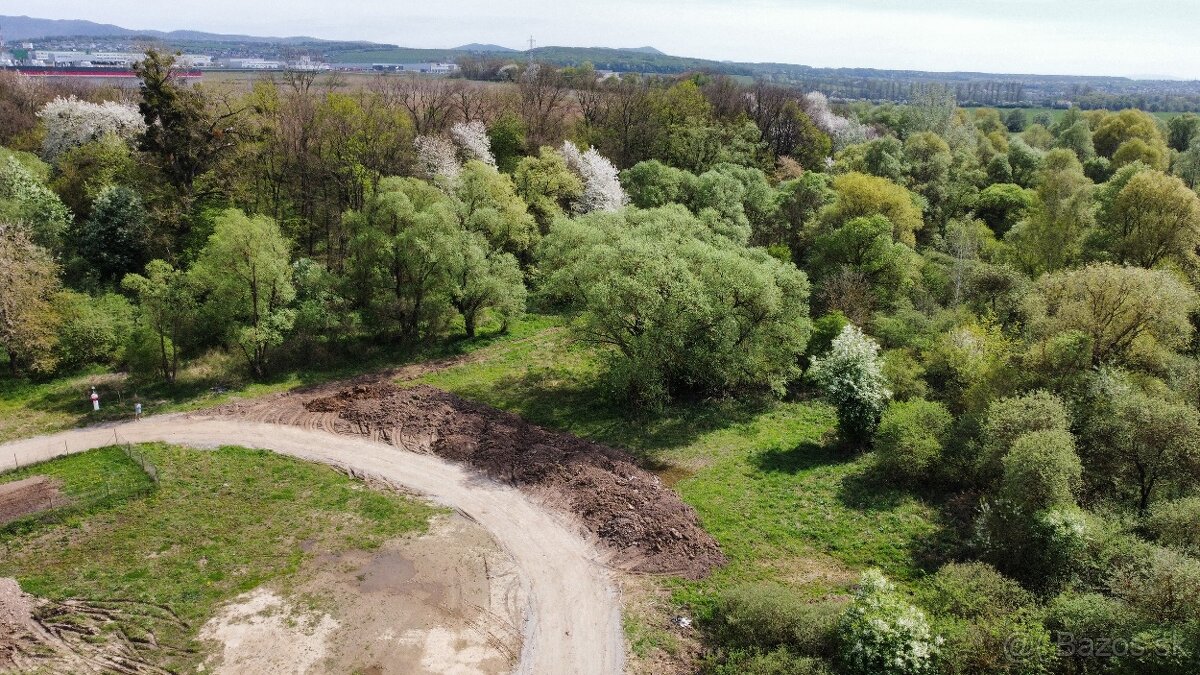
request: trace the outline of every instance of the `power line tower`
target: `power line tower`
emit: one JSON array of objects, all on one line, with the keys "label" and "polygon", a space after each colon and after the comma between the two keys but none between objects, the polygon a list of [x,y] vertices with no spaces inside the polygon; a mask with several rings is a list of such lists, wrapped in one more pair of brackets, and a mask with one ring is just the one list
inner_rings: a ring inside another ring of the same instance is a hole
[{"label": "power line tower", "polygon": [[533,51],[536,45],[536,41],[532,35],[528,38],[529,49],[527,52],[528,61],[532,62],[533,56]]}]

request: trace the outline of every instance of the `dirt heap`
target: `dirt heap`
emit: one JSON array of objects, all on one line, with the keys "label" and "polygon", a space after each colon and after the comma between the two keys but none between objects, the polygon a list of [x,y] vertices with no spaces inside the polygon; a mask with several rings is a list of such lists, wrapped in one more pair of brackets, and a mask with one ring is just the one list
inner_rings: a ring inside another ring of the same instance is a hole
[{"label": "dirt heap", "polygon": [[612,565],[631,571],[675,574],[692,579],[702,578],[727,561],[715,540],[700,527],[695,511],[651,473],[640,468],[628,454],[606,446],[530,424],[518,416],[466,400],[429,386],[400,388],[384,381],[354,383],[340,388],[324,386],[263,401],[226,406],[218,411],[267,422],[286,423],[344,433],[364,435],[418,452],[426,452],[473,466],[491,477],[522,489],[550,506],[578,519],[609,555]]}]

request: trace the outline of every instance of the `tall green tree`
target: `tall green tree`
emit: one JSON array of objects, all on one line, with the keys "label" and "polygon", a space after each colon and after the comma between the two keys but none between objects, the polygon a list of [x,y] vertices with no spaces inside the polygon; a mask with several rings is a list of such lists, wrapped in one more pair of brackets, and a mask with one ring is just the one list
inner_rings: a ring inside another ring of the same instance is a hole
[{"label": "tall green tree", "polygon": [[1027,273],[1034,275],[1063,268],[1079,257],[1083,240],[1094,224],[1093,183],[1084,175],[1082,165],[1072,152],[1061,148],[1048,153],[1038,173],[1035,204],[1028,218],[1011,229],[1006,236],[1014,261]]},{"label": "tall green tree", "polygon": [[228,209],[217,218],[213,232],[192,270],[197,283],[209,293],[209,299],[229,322],[228,333],[233,344],[242,352],[255,377],[266,376],[271,354],[284,340],[294,321],[295,313],[289,306],[295,295],[292,279],[291,244],[282,234],[277,222],[265,216],[250,217],[235,209]]},{"label": "tall green tree", "polygon": [[1180,263],[1191,263],[1195,260],[1197,248],[1200,244],[1200,198],[1179,179],[1156,171],[1142,171],[1133,176],[1116,195],[1100,223],[1099,239],[1103,247],[1119,262],[1150,268],[1168,260]]},{"label": "tall green tree", "polygon": [[142,270],[147,261],[147,243],[150,237],[149,217],[137,193],[126,187],[117,186],[108,188],[97,197],[87,221],[75,226],[72,240],[78,259],[76,263],[83,275],[106,287],[117,284],[128,274]]},{"label": "tall green tree", "polygon": [[351,295],[366,312],[379,332],[404,342],[413,342],[438,333],[452,316],[451,296],[452,266],[458,256],[462,230],[455,201],[439,189],[420,180],[390,177],[382,180],[361,209],[347,213],[344,217],[351,234],[347,272]]},{"label": "tall green tree", "polygon": [[195,317],[196,301],[193,285],[185,272],[176,269],[164,260],[153,260],[146,266],[145,275],[129,274],[124,277],[122,286],[137,298],[139,316],[153,333],[157,348],[157,364],[159,373],[166,382],[174,383],[177,378],[182,348]]},{"label": "tall green tree", "polygon": [[1184,152],[1195,143],[1194,139],[1200,134],[1200,115],[1193,113],[1185,113],[1172,118],[1168,122],[1168,145],[1173,149],[1179,152]]},{"label": "tall green tree", "polygon": [[527,294],[523,274],[516,258],[509,253],[489,249],[487,242],[480,234],[472,232],[461,232],[461,243],[451,264],[451,302],[463,319],[465,332],[468,337],[474,337],[481,317],[487,312],[494,312],[501,321],[501,329],[506,331],[510,323],[524,314]]},{"label": "tall green tree", "polygon": [[678,395],[717,393],[753,389],[782,392],[787,382],[798,374],[798,363],[810,331],[807,277],[793,265],[775,260],[762,250],[748,248],[716,232],[679,205],[650,210],[627,209],[615,214],[593,214],[577,219],[556,221],[539,252],[539,265],[544,274],[543,295],[567,304],[579,313],[578,333],[582,339],[604,348],[609,360],[609,376],[615,392],[628,402],[655,405]]},{"label": "tall green tree", "polygon": [[223,192],[227,182],[218,180],[199,183],[201,177],[216,167],[222,158],[236,147],[240,135],[237,120],[242,111],[232,108],[214,110],[216,98],[183,83],[178,79],[174,56],[150,48],[133,69],[141,81],[139,108],[147,127],[139,146],[153,161],[169,189],[157,202],[160,211],[179,228],[179,234],[184,237],[190,232],[193,207],[202,199]]}]

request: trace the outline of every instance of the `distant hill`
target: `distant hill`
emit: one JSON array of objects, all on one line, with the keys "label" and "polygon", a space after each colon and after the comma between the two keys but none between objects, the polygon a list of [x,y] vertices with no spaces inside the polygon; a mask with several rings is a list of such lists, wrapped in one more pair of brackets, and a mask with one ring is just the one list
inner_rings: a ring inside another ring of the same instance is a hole
[{"label": "distant hill", "polygon": [[666,56],[665,53],[651,46],[642,46],[644,47],[630,48],[624,48],[620,50],[622,51],[636,52],[653,55]]},{"label": "distant hill", "polygon": [[[234,42],[248,44],[295,44],[329,42],[321,39],[301,36],[285,37],[269,37],[221,34],[187,30],[165,31],[142,29],[130,29],[110,24],[104,24],[83,20],[60,20],[33,18],[26,16],[0,16],[0,31],[5,39],[11,41],[20,41],[40,38],[69,37],[119,38],[150,37],[168,41]],[[359,42],[364,45],[374,44],[367,42]]]},{"label": "distant hill", "polygon": [[456,51],[474,53],[518,53],[518,50],[505,47],[493,44],[488,44],[472,43],[453,48],[451,51]]}]

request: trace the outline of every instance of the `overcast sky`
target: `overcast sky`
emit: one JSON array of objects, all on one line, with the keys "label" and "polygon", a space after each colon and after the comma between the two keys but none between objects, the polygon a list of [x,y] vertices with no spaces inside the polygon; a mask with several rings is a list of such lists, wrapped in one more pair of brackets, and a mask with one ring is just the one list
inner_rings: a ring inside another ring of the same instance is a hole
[{"label": "overcast sky", "polygon": [[542,45],[633,47],[651,45],[671,54],[723,60],[789,62],[816,66],[1066,74],[1160,76],[1200,79],[1200,1],[1191,0],[611,0],[588,2],[561,0],[299,0],[0,0],[0,14],[25,14],[47,18],[78,18],[135,28],[169,30],[184,29],[277,36],[304,35],[333,39],[360,39],[418,47],[448,47],[479,41],[523,49],[531,35]]}]

